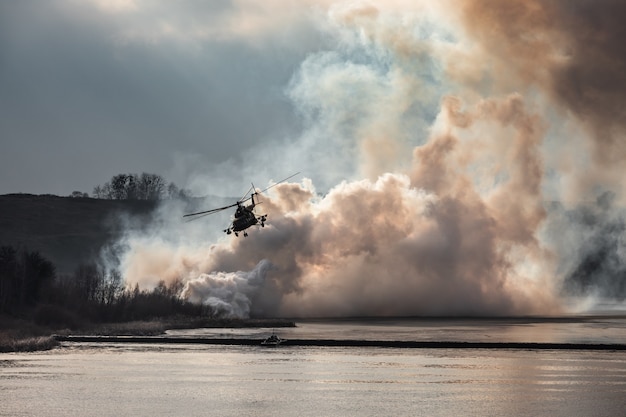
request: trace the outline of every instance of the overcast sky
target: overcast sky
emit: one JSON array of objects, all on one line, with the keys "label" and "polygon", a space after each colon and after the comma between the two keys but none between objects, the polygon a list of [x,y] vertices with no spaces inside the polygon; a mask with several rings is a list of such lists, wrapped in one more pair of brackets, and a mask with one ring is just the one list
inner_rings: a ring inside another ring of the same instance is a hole
[{"label": "overcast sky", "polygon": [[386,172],[408,172],[414,148],[425,143],[446,96],[454,95],[469,104],[485,98],[519,94],[544,118],[547,131],[542,150],[546,167],[543,187],[560,198],[567,192],[577,198],[582,190],[596,190],[599,183],[623,190],[622,160],[626,159],[622,138],[626,119],[624,108],[624,2],[617,0],[595,2],[588,0],[544,2],[540,0],[496,2],[477,0],[442,1],[236,0],[0,0],[0,193],[51,193],[65,196],[76,190],[89,192],[118,173],[157,173],[198,195],[211,194],[232,196],[245,192],[250,181],[262,184],[302,171],[322,193],[344,180],[373,179]]},{"label": "overcast sky", "polygon": [[[290,81],[306,55],[323,47],[324,36],[314,23],[316,10],[283,2],[273,5],[269,2],[252,3],[227,0],[206,1],[88,0],[0,0],[0,193],[47,193],[67,195],[76,190],[88,192],[118,173],[157,173],[185,187],[193,174],[215,175],[223,165],[230,175],[247,162],[245,156],[269,143],[278,144],[294,140],[301,130],[301,122],[286,91]],[[290,164],[280,164],[260,175],[259,182],[286,176],[293,172],[278,172],[281,165],[291,170]],[[241,169],[241,177],[252,173]],[[241,178],[245,183],[256,178]]]}]

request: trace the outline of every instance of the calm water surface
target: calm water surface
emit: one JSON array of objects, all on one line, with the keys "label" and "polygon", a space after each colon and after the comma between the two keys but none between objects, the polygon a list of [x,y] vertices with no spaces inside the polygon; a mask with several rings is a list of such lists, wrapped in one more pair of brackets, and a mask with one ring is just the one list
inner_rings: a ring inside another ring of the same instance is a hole
[{"label": "calm water surface", "polygon": [[[69,343],[54,351],[23,354],[0,354],[0,414],[10,416],[101,416],[124,415],[153,416],[185,415],[244,416],[378,416],[385,415],[464,416],[468,415],[495,416],[626,416],[626,352],[501,350],[436,350],[414,349],[294,347],[267,348],[246,346],[81,344]],[[488,322],[441,322],[387,321],[384,326],[379,322],[306,322],[293,329],[276,329],[281,336],[303,336],[404,340],[417,330],[430,329],[411,336],[433,338],[438,334],[463,340],[499,339],[529,341],[576,340],[580,339],[620,344],[625,339],[624,319],[604,322],[550,323]],[[197,329],[190,332],[173,332],[183,338],[185,334],[224,335],[269,334],[272,329],[216,330]]]}]

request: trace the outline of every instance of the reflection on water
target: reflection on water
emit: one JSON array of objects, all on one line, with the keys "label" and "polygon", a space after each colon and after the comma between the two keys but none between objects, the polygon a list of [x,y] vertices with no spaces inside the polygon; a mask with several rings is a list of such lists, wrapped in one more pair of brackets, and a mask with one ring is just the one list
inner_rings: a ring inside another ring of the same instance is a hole
[{"label": "reflection on water", "polygon": [[[68,343],[52,351],[27,354],[0,354],[0,415],[21,416],[99,416],[122,415],[155,416],[186,415],[244,416],[251,415],[292,416],[470,415],[561,416],[621,416],[626,407],[626,352],[501,350],[486,350],[296,347],[267,348],[251,346],[105,344]],[[608,340],[613,343],[624,339],[624,322],[618,321],[565,323],[557,322],[532,323],[451,320],[444,325],[436,321],[345,321],[338,323],[316,321],[301,323],[295,329],[276,329],[282,336],[380,339],[403,340],[418,335],[426,340],[438,340],[442,337],[458,340],[481,340],[485,337],[516,341]],[[222,330],[216,331],[234,335],[267,334],[273,329]],[[217,330],[194,330],[194,334],[209,334]]]}]

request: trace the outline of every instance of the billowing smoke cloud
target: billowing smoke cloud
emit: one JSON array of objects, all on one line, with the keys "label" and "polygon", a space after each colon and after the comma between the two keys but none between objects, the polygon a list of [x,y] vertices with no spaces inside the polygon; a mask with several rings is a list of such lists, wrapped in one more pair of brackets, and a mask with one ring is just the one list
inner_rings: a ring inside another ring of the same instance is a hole
[{"label": "billowing smoke cloud", "polygon": [[258,291],[270,266],[269,261],[263,260],[250,272],[239,271],[230,273],[221,272],[208,274],[201,274],[198,278],[187,281],[183,289],[182,296],[191,302],[207,305],[213,308],[217,315],[229,317],[248,317],[250,313],[251,303],[250,297]]},{"label": "billowing smoke cloud", "polygon": [[[148,284],[161,280],[183,279],[188,299],[215,306],[227,315],[288,316],[498,315],[551,314],[562,311],[560,296],[564,293],[623,294],[623,216],[619,215],[624,190],[618,167],[623,160],[624,100],[623,50],[619,50],[611,29],[623,7],[616,2],[607,2],[599,12],[588,2],[486,2],[466,0],[445,7],[394,2],[384,5],[351,3],[329,6],[322,24],[327,35],[334,38],[336,47],[309,55],[295,74],[287,92],[303,118],[305,130],[295,143],[254,155],[249,166],[267,166],[273,161],[305,153],[304,178],[298,183],[283,183],[269,190],[258,209],[269,215],[266,228],[251,231],[249,238],[209,240],[195,229],[179,226],[182,207],[168,212],[153,234],[129,234],[122,265],[127,281]],[[578,205],[601,195],[597,208],[585,209]],[[550,209],[550,200],[564,200],[560,209]],[[314,182],[319,175],[324,195],[317,193]],[[607,202],[607,191],[613,189],[614,200]]]},{"label": "billowing smoke cloud", "polygon": [[[365,180],[340,183],[323,197],[317,196],[309,180],[301,184],[281,184],[273,188],[274,195],[262,201],[270,219],[269,225],[245,238],[235,239],[212,247],[205,252],[160,244],[142,253],[135,249],[128,261],[127,278],[138,280],[150,275],[188,280],[187,295],[193,300],[214,305],[228,314],[247,313],[242,304],[253,314],[274,316],[451,315],[466,314],[481,315],[535,313],[556,311],[549,280],[523,265],[529,261],[542,272],[550,259],[535,238],[535,232],[545,215],[540,194],[541,169],[537,150],[543,130],[539,119],[526,111],[521,97],[514,95],[503,99],[483,101],[463,111],[460,100],[450,97],[444,101],[429,141],[415,151],[412,175],[385,173],[375,181]],[[509,146],[499,147],[478,133],[491,131],[509,132],[513,139]],[[502,179],[481,191],[485,181],[495,176]],[[476,147],[490,149],[492,154],[469,152]],[[191,278],[199,271],[220,271],[195,278]],[[272,267],[265,263],[260,268],[253,263],[266,258]],[[523,205],[518,205],[508,197],[513,192]],[[139,264],[143,269],[137,274],[133,271]]]},{"label": "billowing smoke cloud", "polygon": [[[479,1],[470,0],[462,2],[461,12],[465,28],[481,44],[481,56],[500,70],[519,77],[528,86],[533,85],[539,87],[567,112],[575,116],[581,127],[589,129],[590,134],[585,136],[591,143],[592,172],[585,171],[586,179],[580,179],[589,189],[600,184],[623,187],[621,171],[626,154],[624,139],[626,132],[626,110],[624,106],[626,99],[626,49],[622,46],[626,30],[622,22],[626,16],[626,4],[618,0],[610,0],[599,3],[587,0],[561,1]],[[515,77],[497,77],[509,83]]]},{"label": "billowing smoke cloud", "polygon": [[[479,44],[480,56],[500,71],[514,72],[515,77],[503,77],[506,84],[518,77],[517,88],[538,88],[553,102],[557,104],[561,116],[572,117],[553,121],[574,126],[560,131],[559,146],[550,149],[556,156],[552,157],[560,178],[559,196],[568,208],[561,205],[551,213],[547,229],[554,234],[551,238],[559,256],[558,272],[564,276],[564,293],[623,298],[626,279],[624,273],[625,253],[623,249],[624,223],[623,203],[626,184],[623,177],[623,168],[626,157],[626,72],[626,49],[621,45],[626,31],[622,22],[626,15],[626,3],[619,1],[594,2],[583,0],[549,2],[537,1],[488,2],[469,0],[460,8],[464,28]],[[588,204],[589,200],[597,200],[596,204]]]}]

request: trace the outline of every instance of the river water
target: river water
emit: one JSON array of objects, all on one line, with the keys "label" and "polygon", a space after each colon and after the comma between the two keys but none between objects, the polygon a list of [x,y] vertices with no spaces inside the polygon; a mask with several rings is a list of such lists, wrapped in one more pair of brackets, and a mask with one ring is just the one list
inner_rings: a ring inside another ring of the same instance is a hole
[{"label": "river water", "polygon": [[[0,354],[0,415],[15,416],[173,416],[359,416],[404,415],[444,416],[459,415],[502,416],[626,416],[626,351],[478,349],[409,349],[354,347],[350,348],[286,346],[281,347],[156,344],[64,343],[61,347],[47,352]],[[282,337],[335,339],[558,342],[593,343],[626,343],[626,319],[622,317],[602,317],[593,319],[521,320],[383,320],[303,321],[295,328],[275,330]],[[273,329],[193,329],[167,332],[173,337],[265,337]]]}]

